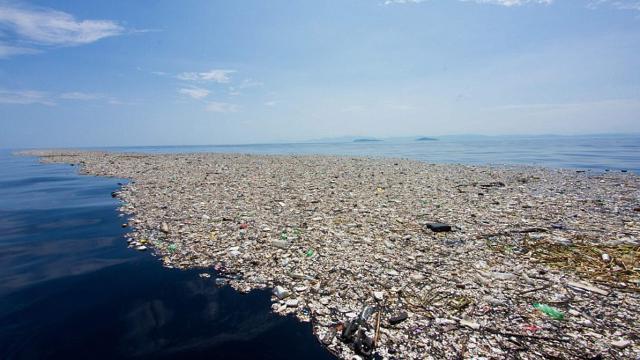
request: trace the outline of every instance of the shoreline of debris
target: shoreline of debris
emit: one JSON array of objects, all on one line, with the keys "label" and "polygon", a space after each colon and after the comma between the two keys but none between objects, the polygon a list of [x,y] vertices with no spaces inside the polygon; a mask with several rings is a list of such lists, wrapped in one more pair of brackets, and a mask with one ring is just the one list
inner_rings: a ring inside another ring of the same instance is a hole
[{"label": "shoreline of debris", "polygon": [[259,288],[273,289],[273,312],[296,315],[301,321],[312,321],[315,335],[332,352],[341,358],[451,358],[455,357],[500,358],[640,357],[640,316],[636,310],[640,302],[640,177],[631,173],[586,173],[574,170],[527,167],[500,167],[430,164],[402,159],[326,156],[215,154],[145,154],[62,151],[32,151],[25,154],[39,156],[42,161],[77,164],[84,174],[125,178],[131,181],[112,195],[122,200],[121,212],[129,215],[130,246],[142,251],[151,248],[168,268],[212,267],[235,275],[215,282],[245,292]]}]

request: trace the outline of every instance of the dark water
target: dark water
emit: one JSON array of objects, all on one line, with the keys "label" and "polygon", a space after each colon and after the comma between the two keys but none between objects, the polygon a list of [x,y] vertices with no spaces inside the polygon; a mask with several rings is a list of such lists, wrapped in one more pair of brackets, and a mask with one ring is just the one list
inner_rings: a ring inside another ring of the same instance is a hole
[{"label": "dark water", "polygon": [[310,325],[270,314],[269,292],[257,291],[243,296],[227,287],[216,288],[213,278],[203,279],[197,275],[202,271],[184,271],[161,268],[159,261],[148,253],[141,253],[127,249],[120,224],[126,221],[116,212],[117,202],[109,194],[117,188],[118,180],[76,175],[75,168],[65,165],[40,165],[34,158],[12,157],[5,151],[0,158],[0,359],[62,359],[81,358],[94,359],[135,358],[282,359],[327,359],[332,357],[315,340]]},{"label": "dark water", "polygon": [[[197,276],[202,271],[183,271],[166,269],[149,253],[140,253],[127,249],[120,224],[127,222],[116,213],[117,201],[110,197],[120,180],[77,175],[74,167],[66,165],[40,165],[34,158],[16,157],[0,151],[0,359],[85,358],[119,358],[300,359],[332,358],[312,336],[310,325],[271,314],[269,296],[265,291],[241,295],[227,287],[215,288],[213,278],[203,279]],[[528,164],[555,167],[591,169],[595,171],[625,169],[640,173],[640,135],[620,136],[457,138],[444,138],[438,141],[420,142],[401,140],[367,143],[244,145],[230,146],[112,148],[111,151],[174,152],[223,152],[289,154],[333,154],[401,157],[439,163],[494,164]]]}]

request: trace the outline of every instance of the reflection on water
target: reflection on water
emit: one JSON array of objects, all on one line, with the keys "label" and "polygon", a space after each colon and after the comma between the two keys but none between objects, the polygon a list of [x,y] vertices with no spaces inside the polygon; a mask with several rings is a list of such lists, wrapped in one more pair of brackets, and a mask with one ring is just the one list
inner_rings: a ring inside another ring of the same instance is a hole
[{"label": "reflection on water", "polygon": [[81,276],[64,278],[12,293],[2,302],[2,353],[6,355],[18,354],[22,357],[40,358],[54,355],[58,358],[88,356],[92,358],[140,357],[167,358],[216,356],[220,358],[330,358],[312,336],[310,325],[297,323],[294,319],[275,316],[269,312],[269,294],[263,291],[242,295],[227,287],[215,288],[213,280],[199,278],[196,271],[163,270],[143,261],[138,261],[104,268]]},{"label": "reflection on water", "polygon": [[108,359],[128,357],[143,358],[232,358],[237,359],[332,358],[313,337],[310,324],[300,324],[295,319],[276,316],[270,312],[269,292],[257,291],[243,296],[228,287],[216,288],[213,279],[198,278],[199,271],[183,271],[163,268],[149,253],[140,253],[127,249],[120,224],[125,221],[116,213],[117,202],[109,195],[122,180],[77,176],[73,167],[62,165],[39,165],[33,158],[11,157],[6,152],[0,155],[0,299],[0,358],[32,359],[53,358],[73,358]]}]

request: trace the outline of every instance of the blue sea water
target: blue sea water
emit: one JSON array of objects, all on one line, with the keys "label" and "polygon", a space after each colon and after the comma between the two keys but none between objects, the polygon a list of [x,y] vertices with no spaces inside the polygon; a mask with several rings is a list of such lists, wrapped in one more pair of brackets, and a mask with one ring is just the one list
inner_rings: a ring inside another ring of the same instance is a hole
[{"label": "blue sea water", "polygon": [[[6,150],[0,153],[0,359],[85,358],[97,359],[130,358],[220,358],[323,359],[332,357],[313,337],[310,324],[302,324],[289,317],[280,317],[270,313],[269,292],[260,290],[243,296],[226,287],[215,287],[213,279],[199,278],[199,270],[183,271],[163,268],[152,255],[127,249],[121,224],[127,221],[117,213],[118,202],[109,195],[125,180],[77,175],[75,167],[61,164],[40,164],[35,158],[14,156]],[[614,136],[551,137],[461,137],[419,142],[410,139],[376,142],[362,142],[166,147],[106,148],[101,150],[160,153],[169,152],[219,152],[277,154],[329,154],[400,157],[436,163],[493,164],[522,164],[603,171],[629,170],[640,174],[640,135],[618,135]]]},{"label": "blue sea water", "polygon": [[[243,296],[228,287],[215,287],[214,278],[199,278],[200,270],[183,271],[163,268],[158,260],[149,253],[141,253],[127,248],[122,225],[126,220],[117,214],[118,202],[109,195],[124,180],[77,175],[75,167],[60,164],[42,165],[35,158],[11,156],[6,150],[0,154],[0,359],[115,359],[119,358],[154,359],[206,358],[211,359],[333,359],[313,336],[310,324],[301,324],[291,317],[280,317],[270,312],[270,292],[257,290]],[[205,270],[215,276],[215,271]]]},{"label": "blue sea water", "polygon": [[408,139],[395,139],[372,142],[295,143],[209,146],[120,147],[114,148],[95,148],[100,150],[145,152],[154,153],[179,152],[210,152],[272,154],[319,154],[407,158],[432,163],[451,163],[501,165],[529,165],[560,168],[571,168],[599,170],[626,170],[640,172],[640,134],[625,135],[551,136],[451,136],[439,138],[435,141],[418,141],[414,138]]}]

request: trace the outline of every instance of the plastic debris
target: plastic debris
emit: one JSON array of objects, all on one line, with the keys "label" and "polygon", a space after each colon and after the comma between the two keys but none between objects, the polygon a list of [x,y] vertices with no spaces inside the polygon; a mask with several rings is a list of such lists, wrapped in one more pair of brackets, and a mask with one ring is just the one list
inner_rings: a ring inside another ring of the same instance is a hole
[{"label": "plastic debris", "polygon": [[460,325],[468,327],[472,329],[476,330],[480,328],[480,324],[479,324],[476,322],[466,319],[461,319],[460,321]]},{"label": "plastic debris", "polygon": [[448,232],[452,230],[451,226],[446,224],[440,223],[429,223],[425,225],[426,227],[427,228],[434,232]]},{"label": "plastic debris", "polygon": [[564,318],[564,314],[559,310],[555,308],[545,304],[535,303],[533,306],[537,309],[543,313],[556,320],[563,320]]},{"label": "plastic debris", "polygon": [[273,294],[279,299],[283,299],[287,297],[291,294],[288,290],[281,286],[276,286],[273,290]]},{"label": "plastic debris", "polygon": [[[516,352],[521,358],[590,358],[593,354],[620,353],[626,359],[640,353],[629,324],[640,323],[640,278],[640,225],[637,212],[640,178],[635,174],[589,172],[576,174],[575,170],[523,167],[429,164],[411,160],[356,157],[223,154],[145,154],[57,151],[49,153],[38,152],[45,162],[77,162],[82,173],[132,179],[117,190],[122,213],[127,215],[129,247],[148,246],[165,266],[179,269],[214,268],[219,274],[238,274],[233,280],[215,279],[240,291],[280,286],[295,293],[295,299],[272,296],[274,313],[295,316],[302,321],[312,321],[313,332],[332,353],[343,359],[375,357],[388,358],[507,358]],[[550,305],[561,304],[571,319],[560,324],[538,319],[541,330],[532,330],[531,300]],[[368,302],[375,302],[374,315],[360,321],[350,341],[340,341],[347,322],[360,318],[357,309]],[[425,225],[446,220],[451,232],[436,232]],[[390,316],[403,311],[409,316],[397,325],[388,326]],[[610,294],[569,286],[569,282],[587,284]],[[623,339],[631,342],[623,348],[613,346]],[[481,324],[482,334],[473,333],[475,326]],[[297,306],[287,306],[287,300],[297,300]],[[385,291],[381,301],[373,292]],[[611,261],[602,260],[602,254],[610,255]],[[162,232],[163,221],[171,231]],[[380,316],[383,328],[376,332]],[[305,257],[310,248],[315,254]]]},{"label": "plastic debris", "polygon": [[622,340],[615,341],[611,343],[612,346],[619,349],[624,349],[628,347],[632,343],[628,340],[626,340],[622,339]]},{"label": "plastic debris", "polygon": [[605,296],[609,294],[609,292],[605,290],[596,287],[592,285],[580,282],[568,282],[567,285],[572,288],[589,291],[592,292],[600,294]]},{"label": "plastic debris", "polygon": [[390,325],[396,325],[404,321],[408,318],[408,316],[407,312],[403,311],[402,311],[398,313],[390,317],[389,317],[388,321]]}]

